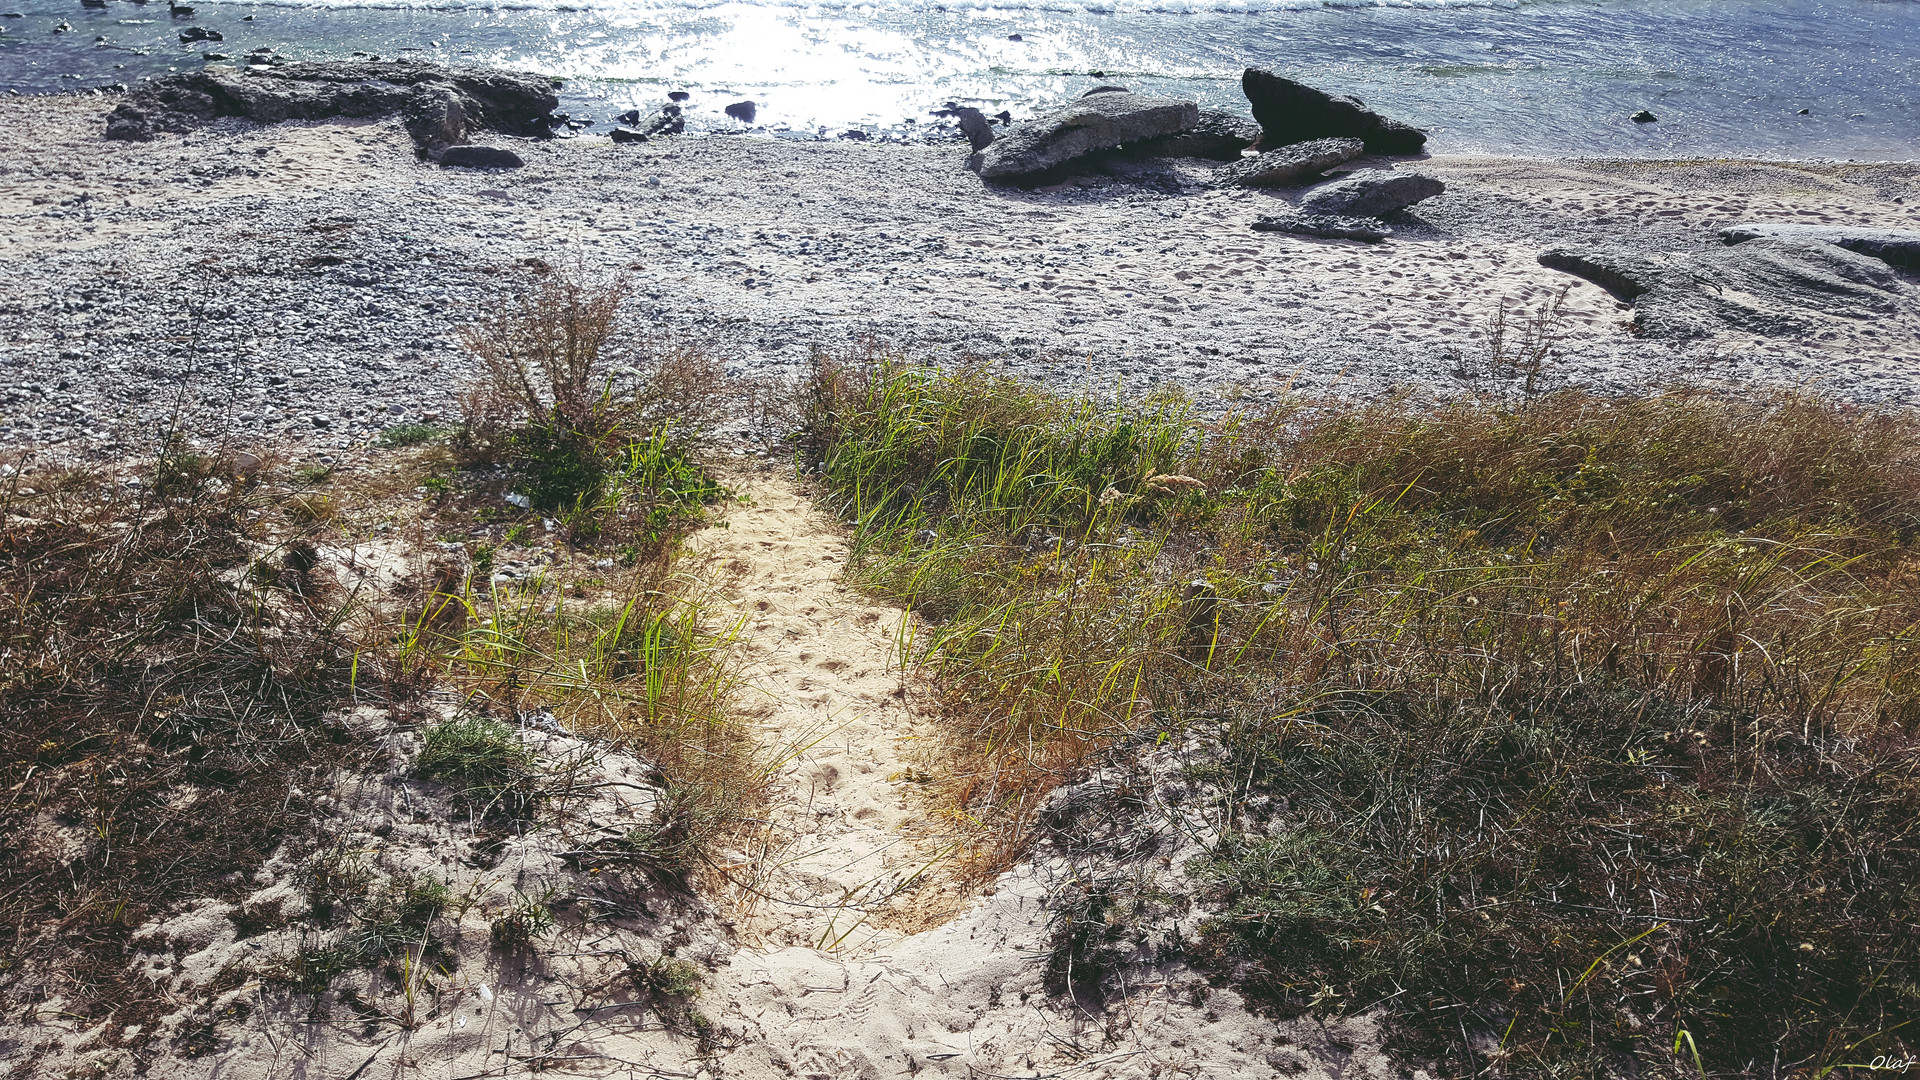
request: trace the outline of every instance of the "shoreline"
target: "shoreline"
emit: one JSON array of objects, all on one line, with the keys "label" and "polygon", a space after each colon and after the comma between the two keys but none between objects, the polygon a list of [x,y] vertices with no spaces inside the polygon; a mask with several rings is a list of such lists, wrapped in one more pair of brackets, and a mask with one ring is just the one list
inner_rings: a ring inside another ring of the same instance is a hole
[{"label": "shoreline", "polygon": [[[1873,166],[1920,165],[1920,146],[1911,158],[1853,158],[1779,155],[1774,157],[1759,151],[1730,151],[1726,153],[1686,156],[1597,155],[1483,151],[1475,150],[1447,151],[1409,159],[1480,160],[1523,163],[1557,163],[1584,167],[1633,164],[1668,166],[1704,165]],[[957,127],[929,125],[918,130],[916,138],[895,137],[900,128],[847,126],[838,135],[792,128],[690,129],[675,138],[687,143],[707,140],[834,145],[855,140],[874,145],[950,147],[964,145],[966,140]],[[55,91],[9,91],[3,96],[26,101],[124,97],[129,86],[116,83]],[[614,126],[603,121],[593,125],[600,129],[555,136],[555,141],[593,143],[606,140]],[[846,132],[869,130],[867,139],[849,139]]]},{"label": "shoreline", "polygon": [[1057,386],[1089,379],[1143,389],[1170,381],[1213,403],[1253,395],[1502,392],[1500,378],[1469,378],[1495,311],[1533,312],[1567,289],[1545,385],[1631,394],[1687,381],[1740,388],[1811,386],[1848,401],[1905,405],[1920,400],[1920,342],[1901,319],[1839,322],[1802,335],[1719,334],[1702,340],[1647,339],[1624,328],[1634,313],[1595,285],[1538,265],[1534,256],[1555,242],[1632,243],[1638,250],[1682,254],[1720,249],[1715,230],[1742,219],[1920,228],[1920,164],[1437,156],[1352,163],[1434,174],[1449,186],[1377,246],[1251,232],[1250,221],[1297,198],[1299,191],[1215,188],[1210,163],[1184,158],[1126,164],[1029,191],[985,185],[965,168],[960,146],[708,136],[620,146],[603,139],[503,140],[525,154],[527,168],[493,173],[420,164],[397,121],[221,123],[191,135],[128,145],[99,137],[112,96],[0,96],[0,120],[21,138],[0,160],[0,258],[17,285],[0,303],[0,369],[12,376],[0,450],[56,445],[107,455],[151,424],[173,387],[190,380],[200,416],[227,415],[236,436],[280,440],[330,456],[397,422],[451,422],[462,363],[451,330],[500,294],[527,259],[568,258],[633,277],[647,317],[728,356],[739,375],[792,375],[817,348],[842,352],[868,339],[935,361],[981,358]]}]

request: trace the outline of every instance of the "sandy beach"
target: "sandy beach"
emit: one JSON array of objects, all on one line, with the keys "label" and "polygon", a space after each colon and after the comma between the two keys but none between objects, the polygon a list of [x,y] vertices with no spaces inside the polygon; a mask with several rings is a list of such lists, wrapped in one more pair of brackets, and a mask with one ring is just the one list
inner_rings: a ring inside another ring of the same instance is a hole
[{"label": "sandy beach", "polygon": [[1820,319],[1797,335],[1726,332],[1686,341],[1634,335],[1629,308],[1597,286],[1537,264],[1542,248],[1565,243],[1623,244],[1668,255],[1716,249],[1718,227],[1745,220],[1888,227],[1920,225],[1920,167],[1904,164],[1503,160],[1492,158],[1360,159],[1353,166],[1418,169],[1447,183],[1378,245],[1251,232],[1250,223],[1298,198],[1298,190],[1213,187],[1211,162],[1183,159],[1122,163],[1034,190],[988,186],[964,167],[964,147],[710,137],[618,146],[602,138],[512,141],[528,167],[496,172],[423,165],[397,122],[252,124],[226,120],[202,132],[127,145],[99,137],[112,96],[0,98],[12,148],[0,160],[1,360],[11,375],[0,445],[112,454],[182,401],[201,423],[330,453],[353,445],[399,419],[449,419],[465,370],[452,331],[510,289],[529,260],[564,260],[629,275],[660,326],[721,351],[740,374],[793,372],[817,349],[844,350],[863,338],[918,358],[982,358],[1049,382],[1144,388],[1170,380],[1209,400],[1280,391],[1367,397],[1405,387],[1439,394],[1500,387],[1501,378],[1466,378],[1486,365],[1488,323],[1501,304],[1523,316],[1568,289],[1541,384],[1627,393],[1682,382],[1739,387],[1808,386],[1857,402],[1911,403],[1920,344],[1910,318]]}]

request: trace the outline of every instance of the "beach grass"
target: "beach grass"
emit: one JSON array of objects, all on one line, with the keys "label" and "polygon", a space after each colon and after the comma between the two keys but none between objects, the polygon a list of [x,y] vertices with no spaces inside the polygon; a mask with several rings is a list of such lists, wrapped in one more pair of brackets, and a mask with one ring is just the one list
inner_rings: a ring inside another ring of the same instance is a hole
[{"label": "beach grass", "polygon": [[[1912,1046],[1905,1023],[1920,1012],[1920,756],[1919,426],[1915,417],[1787,393],[1740,400],[1683,392],[1620,400],[1565,393],[1512,402],[1285,402],[1205,419],[1175,393],[1133,398],[1060,395],[981,368],[946,371],[875,359],[818,363],[805,392],[800,458],[854,532],[856,580],[921,614],[919,637],[902,645],[941,688],[951,753],[944,796],[989,870],[1030,849],[1046,794],[1124,740],[1207,725],[1223,732],[1216,755],[1185,781],[1212,783],[1245,808],[1185,868],[1194,901],[1214,911],[1183,958],[1279,1013],[1385,1009],[1401,1049],[1459,1075],[1816,1074]],[[1099,980],[1099,944],[1129,934],[1122,906],[1095,903],[1059,928],[1059,949]]]}]

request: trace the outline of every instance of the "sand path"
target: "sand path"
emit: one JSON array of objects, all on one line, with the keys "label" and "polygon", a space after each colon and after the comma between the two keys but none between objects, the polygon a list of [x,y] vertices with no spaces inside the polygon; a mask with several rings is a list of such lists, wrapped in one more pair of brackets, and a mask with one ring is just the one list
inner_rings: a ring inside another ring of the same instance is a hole
[{"label": "sand path", "polygon": [[958,891],[948,878],[939,832],[914,788],[916,751],[932,734],[932,700],[924,684],[900,665],[899,645],[907,612],[871,602],[839,580],[850,552],[845,535],[774,468],[728,478],[744,500],[728,512],[723,526],[698,533],[694,546],[736,574],[733,601],[743,618],[739,646],[744,688],[739,705],[771,753],[775,769],[764,828],[733,866],[735,920],[743,944],[760,948],[807,947],[848,955],[866,954],[957,910]]}]

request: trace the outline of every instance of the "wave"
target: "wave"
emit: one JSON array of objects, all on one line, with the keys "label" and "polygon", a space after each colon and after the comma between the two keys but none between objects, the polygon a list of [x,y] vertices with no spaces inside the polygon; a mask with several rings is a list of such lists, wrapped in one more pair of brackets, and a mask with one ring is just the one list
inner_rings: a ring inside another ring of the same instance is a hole
[{"label": "wave", "polygon": [[[862,14],[965,13],[1015,16],[1023,14],[1108,15],[1258,14],[1331,10],[1397,9],[1515,9],[1549,3],[1555,0],[730,0],[716,5],[709,0],[536,0],[497,2],[451,3],[446,0],[234,0],[234,5],[305,8],[509,12],[513,11],[598,13],[616,15],[693,11],[721,13],[730,8],[783,9],[831,14]],[[220,6],[222,0],[213,0],[207,6]]]}]

